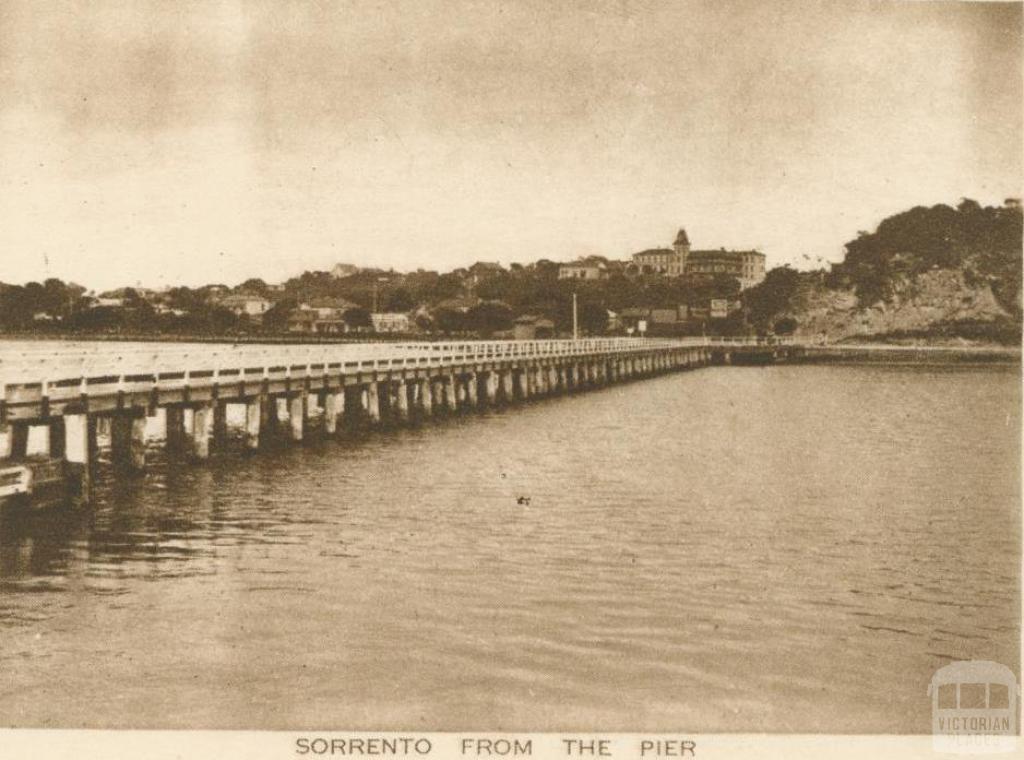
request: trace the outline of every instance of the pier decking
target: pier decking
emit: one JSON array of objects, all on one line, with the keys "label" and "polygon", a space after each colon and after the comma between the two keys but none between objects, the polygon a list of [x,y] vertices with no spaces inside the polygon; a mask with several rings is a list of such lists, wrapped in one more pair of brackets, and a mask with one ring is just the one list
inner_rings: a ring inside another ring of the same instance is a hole
[{"label": "pier decking", "polygon": [[46,428],[49,458],[63,460],[76,501],[88,500],[91,468],[96,458],[98,424],[108,425],[113,464],[123,471],[140,471],[146,466],[145,420],[162,412],[166,421],[166,446],[200,461],[226,446],[228,405],[245,405],[243,449],[258,450],[273,442],[304,440],[315,418],[317,435],[333,435],[345,427],[398,423],[495,404],[518,403],[540,396],[570,392],[711,362],[712,345],[703,337],[673,340],[609,338],[570,340],[312,345],[195,345],[97,344],[56,350],[40,343],[0,353],[0,458],[17,462],[25,459],[30,428]]},{"label": "pier decking", "polygon": [[537,397],[581,391],[613,383],[712,364],[762,364],[780,361],[1019,361],[1019,350],[871,345],[825,345],[785,339],[715,338],[696,337],[675,339],[609,338],[570,340],[325,344],[11,343],[0,345],[0,499],[31,491],[32,471],[26,461],[31,430],[45,434],[45,450],[34,466],[38,474],[62,467],[75,502],[88,501],[92,469],[97,457],[97,427],[108,431],[112,463],[123,473],[146,468],[146,419],[163,415],[167,448],[196,462],[228,448],[228,406],[245,407],[240,448],[251,451],[351,428],[403,423],[492,405],[521,403]]}]

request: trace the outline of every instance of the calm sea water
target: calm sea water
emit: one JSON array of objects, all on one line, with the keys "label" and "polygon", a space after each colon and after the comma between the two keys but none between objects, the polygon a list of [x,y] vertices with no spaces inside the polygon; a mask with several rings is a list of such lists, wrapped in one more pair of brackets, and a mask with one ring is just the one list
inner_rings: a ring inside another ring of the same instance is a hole
[{"label": "calm sea water", "polygon": [[0,529],[0,725],[92,727],[551,729],[849,732],[930,732],[927,684],[934,670],[954,659],[992,659],[1017,668],[1020,630],[1019,370],[1004,368],[781,367],[712,368],[354,440],[313,443],[265,456],[223,458],[201,467],[171,468],[157,460],[145,478],[123,482],[101,479],[96,506],[77,513],[3,517]]}]

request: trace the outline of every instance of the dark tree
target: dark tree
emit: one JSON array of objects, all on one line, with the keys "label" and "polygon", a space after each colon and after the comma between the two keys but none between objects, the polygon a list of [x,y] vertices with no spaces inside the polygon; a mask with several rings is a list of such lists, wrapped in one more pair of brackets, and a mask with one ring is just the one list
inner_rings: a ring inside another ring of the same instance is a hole
[{"label": "dark tree", "polygon": [[263,326],[267,331],[280,332],[286,330],[288,325],[288,319],[291,313],[297,308],[298,304],[295,298],[291,297],[286,297],[273,305],[263,316]]},{"label": "dark tree", "polygon": [[362,307],[351,308],[344,312],[343,319],[350,329],[360,329],[371,328],[373,324],[370,311]]},{"label": "dark tree", "polygon": [[251,278],[246,280],[237,287],[235,291],[246,293],[256,294],[265,297],[270,291],[265,281],[259,278]]},{"label": "dark tree", "polygon": [[489,337],[496,332],[510,329],[513,324],[513,313],[509,306],[503,303],[492,301],[485,301],[474,307],[466,314],[464,322],[465,328],[476,332],[482,337]]},{"label": "dark tree", "polygon": [[466,314],[454,309],[440,309],[434,315],[434,324],[437,330],[444,333],[449,334],[466,332],[469,328],[468,321]]},{"label": "dark tree", "polygon": [[389,312],[406,312],[410,311],[416,306],[411,293],[402,286],[388,292],[383,300],[384,307],[384,311]]}]

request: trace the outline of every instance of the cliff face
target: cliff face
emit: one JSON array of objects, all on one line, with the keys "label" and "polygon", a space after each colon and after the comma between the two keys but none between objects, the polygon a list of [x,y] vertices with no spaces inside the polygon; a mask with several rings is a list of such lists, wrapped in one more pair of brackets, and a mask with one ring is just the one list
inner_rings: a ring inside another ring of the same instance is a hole
[{"label": "cliff face", "polygon": [[915,207],[882,220],[874,233],[861,232],[845,245],[844,261],[833,265],[831,272],[798,272],[787,267],[774,268],[759,285],[743,293],[749,321],[758,331],[794,332],[798,335],[838,340],[865,338],[907,339],[933,341],[965,340],[1019,344],[1021,325],[1022,238],[1024,234],[1024,215],[1019,200],[1009,199],[1000,207],[984,207],[972,200],[963,198],[957,206]]},{"label": "cliff face", "polygon": [[792,300],[788,315],[797,323],[796,335],[808,337],[827,337],[831,341],[899,333],[926,334],[939,326],[961,323],[994,323],[1011,321],[1016,318],[1000,304],[988,282],[975,281],[959,269],[936,269],[913,276],[900,277],[892,280],[890,296],[869,306],[862,305],[852,289],[829,289],[818,281],[805,282]]}]

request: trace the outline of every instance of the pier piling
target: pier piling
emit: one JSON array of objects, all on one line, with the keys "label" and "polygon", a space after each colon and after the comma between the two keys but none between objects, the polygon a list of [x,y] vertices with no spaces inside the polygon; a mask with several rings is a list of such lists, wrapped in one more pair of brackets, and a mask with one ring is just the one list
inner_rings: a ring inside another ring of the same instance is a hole
[{"label": "pier piling", "polygon": [[[0,408],[0,459],[24,460],[30,450],[63,460],[71,489],[79,501],[89,499],[91,466],[96,460],[98,429],[108,430],[112,461],[119,471],[142,471],[146,464],[146,414],[164,414],[165,446],[169,452],[200,461],[228,448],[230,404],[243,407],[242,447],[249,452],[312,438],[311,430],[328,437],[366,425],[405,424],[444,411],[448,414],[570,393],[663,372],[727,360],[740,349],[728,341],[711,348],[704,339],[661,340],[612,338],[544,341],[502,341],[379,345],[364,348],[352,345],[317,348],[286,346],[233,347],[210,356],[158,357],[159,371],[138,365],[130,352],[111,353],[109,365],[100,365],[89,378],[34,376],[38,365],[27,363],[15,383],[6,376]],[[777,348],[755,349],[771,361],[783,355]]]},{"label": "pier piling", "polygon": [[146,418],[142,409],[122,412],[113,415],[110,421],[111,439],[111,457],[115,466],[122,470],[132,472],[142,471],[145,467],[145,432]]}]

